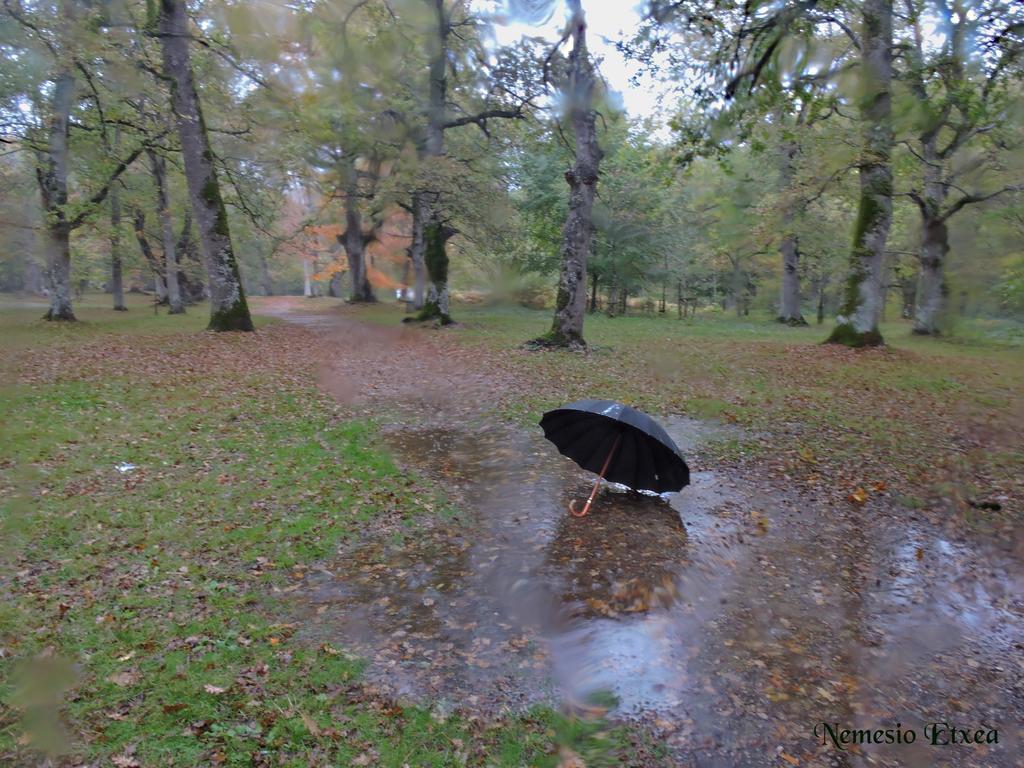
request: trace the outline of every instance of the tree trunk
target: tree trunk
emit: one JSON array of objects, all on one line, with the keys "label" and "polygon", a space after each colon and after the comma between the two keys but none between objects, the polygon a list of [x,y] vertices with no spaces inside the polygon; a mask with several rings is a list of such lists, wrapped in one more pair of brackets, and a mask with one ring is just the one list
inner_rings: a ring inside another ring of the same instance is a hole
[{"label": "tree trunk", "polygon": [[134,232],[141,251],[154,276],[154,291],[158,305],[166,303],[168,298],[166,286],[163,276],[166,270],[165,266],[161,264],[154,252],[145,231],[145,212],[140,208],[134,208]]},{"label": "tree trunk", "polygon": [[[779,322],[792,326],[799,326],[807,324],[802,315],[801,306],[799,267],[800,256],[797,236],[792,232],[794,213],[792,201],[787,201],[782,216],[783,235],[779,247],[782,263],[782,273]],[[783,143],[781,155],[781,175],[784,191],[788,195],[793,182],[793,164],[799,148],[794,140]]]},{"label": "tree trunk", "polygon": [[368,279],[365,255],[365,242],[362,230],[361,212],[359,206],[358,173],[353,163],[348,169],[345,203],[346,227],[343,243],[348,260],[351,283],[351,295],[349,301],[354,303],[373,302],[377,300]]},{"label": "tree trunk", "polygon": [[211,315],[208,329],[216,331],[254,331],[231,241],[227,213],[220,191],[211,148],[196,89],[190,60],[188,18],[185,0],[160,0],[159,32],[163,51],[164,74],[171,79],[171,99],[177,122],[181,148],[192,206],[197,221],[200,243],[207,267],[211,304]]},{"label": "tree trunk", "polygon": [[114,311],[127,311],[124,299],[123,274],[120,227],[121,223],[121,204],[119,192],[115,187],[111,188],[110,199],[110,222],[111,226],[110,243],[111,276],[110,281],[110,286]]},{"label": "tree trunk", "polygon": [[[124,299],[123,270],[121,247],[121,221],[122,211],[119,186],[115,183],[111,187],[109,195],[110,205],[110,291],[112,295],[112,308],[116,311],[127,311]],[[115,155],[120,147],[120,126],[115,126],[112,150]]]},{"label": "tree trunk", "polygon": [[743,313],[743,293],[746,287],[745,278],[741,266],[741,262],[738,256],[730,259],[733,268],[731,292],[731,300],[737,317],[741,317]]},{"label": "tree trunk", "polygon": [[785,235],[779,248],[783,264],[782,282],[779,321],[791,326],[802,326],[808,324],[802,315],[799,276],[799,261],[800,257],[797,237],[791,233]]},{"label": "tree trunk", "polygon": [[414,276],[413,295],[413,308],[420,311],[425,304],[426,281],[424,224],[425,206],[419,193],[418,193],[413,196],[412,205],[412,220],[411,243],[409,251],[409,256],[413,269]]},{"label": "tree trunk", "polygon": [[592,105],[595,76],[586,45],[586,21],[580,0],[569,0],[568,5],[572,15],[569,22],[573,45],[570,55],[567,88],[568,114],[575,138],[575,164],[565,175],[570,190],[568,214],[563,229],[561,252],[561,269],[554,318],[546,341],[557,346],[584,347],[583,327],[586,304],[586,273],[593,229],[592,212],[602,154],[596,136],[596,114]]},{"label": "tree trunk", "polygon": [[313,298],[315,295],[313,291],[312,280],[312,262],[307,258],[303,258],[303,266],[304,288],[303,294],[305,298]]},{"label": "tree trunk", "polygon": [[438,221],[432,221],[425,226],[423,236],[425,245],[424,250],[425,265],[429,279],[423,310],[416,316],[417,320],[435,319],[443,325],[451,324],[452,320],[450,316],[450,301],[448,283],[448,261],[445,243],[455,234],[455,230]]},{"label": "tree trunk", "polygon": [[[416,303],[420,302],[420,281],[426,282],[421,309],[412,319],[417,320],[438,320],[443,324],[451,323],[447,282],[448,264],[446,243],[455,232],[442,220],[437,207],[437,193],[421,189],[413,198],[413,237],[410,252],[416,273]],[[422,155],[426,158],[443,156],[444,151],[445,112],[447,95],[448,39],[451,29],[444,0],[434,0],[437,29],[437,44],[431,52],[429,67],[429,95],[426,136]],[[425,271],[425,279],[420,276]]]},{"label": "tree trunk", "polygon": [[164,258],[165,279],[169,309],[169,314],[183,314],[185,309],[179,284],[175,237],[166,182],[166,161],[154,151],[148,150],[148,155],[156,192],[157,212],[160,224],[162,245]]},{"label": "tree trunk", "polygon": [[599,274],[596,270],[592,272],[592,283],[590,303],[589,311],[593,314],[597,309],[599,278]]},{"label": "tree trunk", "polygon": [[901,318],[906,320],[914,317],[915,313],[916,295],[918,284],[918,276],[916,272],[915,274],[900,279],[900,289],[902,302],[901,311]]},{"label": "tree trunk", "polygon": [[946,188],[943,182],[943,161],[938,154],[936,132],[929,132],[922,143],[922,154],[924,173],[924,189],[919,201],[922,226],[920,253],[920,265],[913,327],[912,332],[919,335],[939,335],[946,308],[948,292],[944,277],[945,258],[949,250],[947,223],[941,212],[946,198]]},{"label": "tree trunk", "polygon": [[912,333],[920,335],[939,335],[947,306],[948,290],[944,277],[944,266],[946,255],[949,250],[947,225],[943,219],[936,217],[925,217],[923,229],[914,323]]},{"label": "tree trunk", "polygon": [[861,97],[860,110],[864,133],[860,167],[860,194],[846,287],[836,326],[827,341],[854,347],[881,345],[883,339],[878,327],[882,298],[880,282],[886,243],[892,219],[892,179],[891,156],[893,133],[891,113],[892,47],[892,0],[864,0],[861,54]]},{"label": "tree trunk", "polygon": [[76,84],[72,71],[68,67],[58,73],[53,88],[52,111],[49,128],[48,154],[45,168],[37,168],[37,175],[47,221],[47,258],[46,283],[49,291],[50,305],[44,319],[51,320],[74,321],[70,282],[70,226],[68,222],[65,207],[68,201],[67,183],[69,160],[69,125]]},{"label": "tree trunk", "polygon": [[274,296],[273,284],[270,273],[268,261],[265,253],[261,253],[259,262],[260,270],[260,284],[264,296]]},{"label": "tree trunk", "polygon": [[[794,161],[800,150],[798,143],[794,140],[783,141],[780,150],[780,169],[781,183],[785,199],[782,217],[782,237],[779,247],[782,264],[782,271],[780,305],[778,321],[791,326],[807,325],[802,315],[801,306],[799,263],[800,256],[798,239],[793,230],[794,202],[791,198],[794,173]],[[786,116],[780,111],[778,115],[779,125],[783,124]],[[798,128],[802,122],[802,115],[797,121]]]},{"label": "tree trunk", "polygon": [[617,273],[613,271],[611,277],[608,289],[608,295],[606,300],[605,315],[610,318],[617,316],[619,305],[619,281]]},{"label": "tree trunk", "polygon": [[50,307],[44,318],[48,320],[58,320],[75,321],[72,306],[70,276],[70,231],[65,225],[57,223],[47,227],[47,248],[48,262],[46,278],[50,301]]},{"label": "tree trunk", "polygon": [[[184,261],[199,263],[200,259],[195,243],[192,238],[192,221],[191,212],[186,208],[184,213],[181,234],[175,248],[175,256],[178,267],[178,281],[183,298],[187,304],[194,304],[206,298],[206,290],[202,281],[189,276],[182,268]],[[261,256],[265,264],[265,257]]]}]

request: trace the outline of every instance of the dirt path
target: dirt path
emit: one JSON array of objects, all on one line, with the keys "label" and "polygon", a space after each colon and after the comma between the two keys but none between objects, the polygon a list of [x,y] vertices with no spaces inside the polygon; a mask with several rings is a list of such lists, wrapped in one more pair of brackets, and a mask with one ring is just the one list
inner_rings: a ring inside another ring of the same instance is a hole
[{"label": "dirt path", "polygon": [[[568,499],[585,496],[590,479],[533,431],[494,422],[485,415],[495,399],[515,397],[522,380],[506,365],[491,365],[460,348],[453,332],[365,325],[352,311],[316,313],[289,299],[262,307],[317,334],[322,386],[354,411],[376,416],[402,465],[445,483],[461,510],[459,520],[439,524],[414,537],[373,539],[317,568],[300,595],[306,638],[353,648],[370,659],[367,678],[385,693],[483,713],[547,700],[584,708],[595,692],[608,691],[619,701],[612,714],[643,719],[663,738],[682,765],[725,766],[779,765],[1018,766],[1024,709],[1024,578],[1008,542],[984,544],[951,541],[906,510],[868,514],[827,500],[769,487],[764,477],[699,468],[690,487],[662,498],[605,491],[590,518],[574,519],[565,512]],[[840,729],[902,729],[916,732],[916,743],[836,748],[820,724]],[[935,721],[969,731],[998,729],[998,743],[931,745],[924,726]],[[663,423],[685,452],[726,428],[671,416]]]}]

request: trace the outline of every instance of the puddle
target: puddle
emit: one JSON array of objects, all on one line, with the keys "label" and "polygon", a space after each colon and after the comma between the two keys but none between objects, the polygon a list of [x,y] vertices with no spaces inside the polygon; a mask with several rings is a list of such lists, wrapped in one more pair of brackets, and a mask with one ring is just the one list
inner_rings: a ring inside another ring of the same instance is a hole
[{"label": "puddle", "polygon": [[[392,430],[384,435],[400,462],[446,483],[462,508],[474,515],[468,528],[442,527],[400,547],[368,545],[310,578],[308,636],[350,647],[370,659],[367,678],[384,691],[447,708],[468,706],[480,712],[520,709],[540,701],[581,706],[596,692],[614,693],[617,714],[659,723],[669,744],[685,755],[704,755],[710,765],[761,765],[767,732],[816,752],[826,749],[808,734],[814,722],[842,722],[858,728],[895,717],[920,726],[983,705],[1010,718],[1020,705],[1021,584],[994,570],[995,580],[974,578],[977,553],[936,537],[918,554],[925,532],[909,526],[854,525],[836,510],[810,511],[810,502],[706,471],[696,471],[684,492],[658,497],[604,489],[587,519],[567,515],[568,501],[588,494],[591,479],[540,437],[508,427],[471,429]],[[871,752],[883,764],[902,755],[881,747]],[[950,697],[961,709],[947,713]]]},{"label": "puddle", "polygon": [[[610,638],[593,627],[605,626],[617,632],[634,625],[643,636],[646,617],[681,604],[680,615],[700,615],[692,608],[697,598],[678,591],[684,571],[692,567],[690,548],[693,537],[724,526],[721,510],[730,496],[709,473],[695,473],[685,501],[674,506],[664,499],[603,489],[587,519],[567,515],[568,501],[588,495],[591,479],[538,435],[500,426],[468,432],[441,429],[384,431],[399,462],[444,482],[462,507],[475,516],[463,535],[443,530],[392,551],[381,545],[370,546],[310,577],[309,594],[316,619],[308,631],[361,650],[375,660],[368,673],[374,682],[402,696],[463,701],[473,696],[496,707],[552,699],[557,690],[580,699],[592,688],[584,668],[601,655]],[[610,688],[621,696],[629,688],[625,677]],[[653,671],[648,686],[653,690],[663,684]],[[686,511],[687,526],[680,520],[680,508]]]}]

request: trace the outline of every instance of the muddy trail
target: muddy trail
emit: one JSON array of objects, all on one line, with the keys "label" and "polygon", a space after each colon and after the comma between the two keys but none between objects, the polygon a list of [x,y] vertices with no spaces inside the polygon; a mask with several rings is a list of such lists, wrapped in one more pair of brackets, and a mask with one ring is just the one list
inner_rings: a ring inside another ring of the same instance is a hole
[{"label": "muddy trail", "polygon": [[[668,747],[674,764],[710,766],[821,765],[852,766],[1019,766],[1024,708],[1024,576],[1012,542],[965,542],[943,533],[905,509],[872,512],[771,485],[757,473],[698,465],[688,488],[658,498],[606,487],[588,518],[573,518],[566,511],[569,500],[586,498],[592,480],[544,440],[540,429],[520,429],[488,417],[488,402],[516,395],[518,381],[506,366],[495,372],[459,347],[448,331],[370,326],[350,310],[321,312],[284,299],[262,309],[317,334],[321,385],[355,412],[373,414],[401,466],[442,483],[458,512],[412,536],[371,536],[335,561],[318,563],[294,598],[303,638],[352,650],[369,660],[365,679],[382,694],[483,715],[545,702],[571,710],[643,721]],[[732,427],[661,415],[662,423],[687,456],[707,440],[736,436]],[[843,729],[900,729],[915,733],[913,744],[835,744],[822,723],[840,736]],[[949,732],[925,729],[936,722],[988,738],[989,744],[952,744]]]}]

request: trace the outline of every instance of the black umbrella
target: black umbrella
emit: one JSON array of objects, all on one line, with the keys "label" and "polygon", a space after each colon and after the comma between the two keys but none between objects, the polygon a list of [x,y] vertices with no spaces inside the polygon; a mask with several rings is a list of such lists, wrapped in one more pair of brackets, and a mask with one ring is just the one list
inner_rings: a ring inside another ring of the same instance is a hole
[{"label": "black umbrella", "polygon": [[640,411],[613,401],[603,400],[581,400],[545,413],[540,422],[547,439],[554,443],[562,454],[572,459],[584,469],[600,474],[593,490],[582,511],[577,513],[572,502],[569,507],[573,515],[582,516],[587,514],[603,478],[639,490],[648,490],[660,493],[678,491],[689,483],[689,469],[674,441],[652,417]]}]

